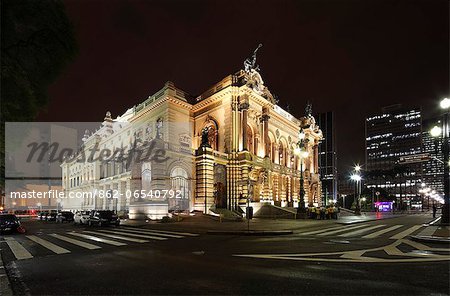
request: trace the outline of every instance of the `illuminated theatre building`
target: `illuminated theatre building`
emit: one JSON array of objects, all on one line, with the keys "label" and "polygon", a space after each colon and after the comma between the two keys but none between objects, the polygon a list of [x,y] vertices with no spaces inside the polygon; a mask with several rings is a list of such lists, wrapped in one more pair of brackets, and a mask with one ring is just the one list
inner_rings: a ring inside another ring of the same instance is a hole
[{"label": "illuminated theatre building", "polygon": [[[167,159],[163,161],[146,160],[127,163],[121,160],[95,161],[73,161],[79,154],[61,164],[64,190],[86,192],[110,192],[113,198],[103,198],[97,195],[91,198],[85,198],[75,207],[85,209],[110,209],[129,213],[130,218],[160,218],[172,210],[196,210],[208,213],[217,212],[220,208],[236,211],[245,206],[248,198],[253,205],[266,204],[282,207],[297,207],[300,197],[301,167],[303,171],[304,199],[306,205],[310,204],[321,205],[321,184],[318,172],[318,146],[323,134],[308,109],[304,117],[298,119],[279,107],[255,67],[255,53],[252,58],[246,60],[245,69],[227,77],[194,99],[168,81],[160,91],[113,120],[108,112],[100,129],[92,133],[86,131],[81,149],[88,156],[92,147],[115,149],[119,147],[125,151],[125,157],[134,151],[147,151],[150,147],[164,149]],[[155,192],[173,189],[177,196],[164,196]],[[302,153],[298,153],[299,136],[302,138]],[[144,197],[138,196],[141,191],[145,192],[154,191]]]}]

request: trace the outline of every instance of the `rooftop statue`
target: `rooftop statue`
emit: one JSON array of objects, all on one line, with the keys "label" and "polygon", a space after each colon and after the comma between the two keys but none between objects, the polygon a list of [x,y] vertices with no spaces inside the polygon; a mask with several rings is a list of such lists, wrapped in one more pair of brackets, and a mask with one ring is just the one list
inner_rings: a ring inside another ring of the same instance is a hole
[{"label": "rooftop statue", "polygon": [[308,102],[305,108],[305,116],[309,118],[310,117],[312,117],[312,104],[309,102]]},{"label": "rooftop statue", "polygon": [[272,103],[275,104],[277,103],[275,99],[271,93],[265,85],[259,72],[260,70],[259,65],[256,64],[256,59],[257,51],[263,46],[260,43],[257,48],[254,50],[253,55],[245,60],[244,63],[245,80],[246,80],[248,86],[254,90],[255,92],[264,97]]},{"label": "rooftop statue", "polygon": [[252,71],[250,70],[260,71],[259,65],[256,65],[256,56],[257,52],[262,45],[263,44],[259,44],[257,48],[254,51],[252,57],[247,58],[244,62],[244,68],[245,72],[249,73]]}]

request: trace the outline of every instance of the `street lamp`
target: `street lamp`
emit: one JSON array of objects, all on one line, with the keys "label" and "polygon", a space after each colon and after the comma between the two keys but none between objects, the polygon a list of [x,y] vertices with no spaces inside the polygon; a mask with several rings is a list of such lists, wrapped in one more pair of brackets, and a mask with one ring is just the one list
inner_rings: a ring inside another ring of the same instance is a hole
[{"label": "street lamp", "polygon": [[436,137],[438,137],[442,135],[442,129],[438,126],[434,126],[430,131],[431,136]]},{"label": "street lamp", "polygon": [[442,150],[444,161],[444,194],[443,198],[444,200],[444,204],[442,207],[442,211],[441,224],[449,224],[449,213],[450,209],[449,205],[450,193],[450,184],[449,175],[450,171],[449,162],[449,119],[450,99],[445,98],[440,102],[440,106],[445,112],[443,116],[443,128],[436,126],[430,130],[430,134],[434,137],[442,137]]},{"label": "street lamp", "polygon": [[296,147],[295,146],[294,152],[300,159],[300,199],[298,204],[297,213],[297,217],[301,219],[305,219],[306,217],[306,212],[304,196],[305,194],[304,186],[303,167],[303,158],[307,158],[309,154],[305,146],[305,133],[304,133],[302,128],[300,128],[299,135],[299,140]]},{"label": "street lamp", "polygon": [[355,173],[351,175],[351,179],[356,182],[355,198],[356,198],[355,214],[358,215],[362,214],[361,213],[360,208],[360,197],[359,199],[360,191],[360,183],[362,179],[361,175],[357,173]]}]

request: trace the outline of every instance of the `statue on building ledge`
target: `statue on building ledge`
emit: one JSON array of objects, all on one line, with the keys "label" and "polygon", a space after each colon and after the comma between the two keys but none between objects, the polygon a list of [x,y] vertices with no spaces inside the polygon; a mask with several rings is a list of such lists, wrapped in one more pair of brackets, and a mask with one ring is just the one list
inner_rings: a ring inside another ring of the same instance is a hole
[{"label": "statue on building ledge", "polygon": [[210,128],[211,127],[207,126],[203,128],[201,134],[201,143],[200,147],[204,147],[211,148],[211,146],[209,142],[209,134]]},{"label": "statue on building ledge", "polygon": [[259,72],[261,68],[256,63],[256,56],[257,52],[262,45],[263,44],[259,44],[257,48],[254,51],[252,56],[248,58],[244,61],[244,73],[245,77],[246,85],[252,89],[257,93],[268,100],[273,104],[276,104],[276,101],[274,97],[265,85]]}]

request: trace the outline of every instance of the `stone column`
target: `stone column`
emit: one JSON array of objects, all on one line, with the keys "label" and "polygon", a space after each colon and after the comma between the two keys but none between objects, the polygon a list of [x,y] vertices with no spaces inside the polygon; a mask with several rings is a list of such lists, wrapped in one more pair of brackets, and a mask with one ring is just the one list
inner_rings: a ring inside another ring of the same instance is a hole
[{"label": "stone column", "polygon": [[242,112],[242,133],[243,149],[244,151],[248,151],[247,142],[248,144],[247,133],[247,128],[248,114],[249,104],[246,98],[240,105],[240,109]]},{"label": "stone column", "polygon": [[241,172],[243,184],[242,187],[242,192],[243,198],[244,200],[239,200],[239,203],[245,203],[246,201],[249,197],[249,192],[248,188],[249,180],[249,167],[246,163],[242,163],[241,168],[242,166]]},{"label": "stone column", "polygon": [[233,96],[231,105],[232,113],[232,124],[231,131],[232,135],[231,136],[232,141],[231,148],[232,146],[231,152],[237,152],[239,149],[239,119],[238,112],[239,114],[238,107],[238,100],[239,99],[234,96]]},{"label": "stone column", "polygon": [[280,197],[279,188],[279,180],[280,176],[277,174],[273,174],[273,195],[276,201],[280,201],[283,199]]},{"label": "stone column", "polygon": [[[264,141],[264,145],[265,149],[264,153],[265,157],[269,157],[270,153],[270,146],[269,131],[269,127],[268,123],[270,116],[266,113],[264,113],[261,118],[262,124],[263,122]],[[267,110],[266,111],[267,113]]]}]

